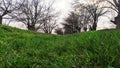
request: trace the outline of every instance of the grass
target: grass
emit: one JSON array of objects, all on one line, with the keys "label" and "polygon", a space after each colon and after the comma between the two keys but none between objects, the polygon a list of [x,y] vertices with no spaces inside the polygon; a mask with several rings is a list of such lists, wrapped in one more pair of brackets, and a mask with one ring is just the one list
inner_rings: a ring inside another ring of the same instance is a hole
[{"label": "grass", "polygon": [[21,30],[19,29],[6,26],[0,25],[0,68],[120,68],[120,30],[99,31],[95,31],[77,34],[67,35],[62,36],[56,35],[42,34],[30,31]]}]

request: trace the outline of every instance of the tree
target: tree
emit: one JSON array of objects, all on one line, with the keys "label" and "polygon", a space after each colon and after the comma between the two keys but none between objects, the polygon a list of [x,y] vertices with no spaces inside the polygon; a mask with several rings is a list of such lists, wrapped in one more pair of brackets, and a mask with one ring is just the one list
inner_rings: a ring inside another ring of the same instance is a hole
[{"label": "tree", "polygon": [[16,6],[16,3],[12,0],[0,0],[0,24],[2,24],[3,17],[13,12],[16,8],[15,4]]},{"label": "tree", "polygon": [[65,33],[66,34],[76,33],[80,31],[78,23],[78,17],[79,19],[78,15],[73,12],[71,12],[71,13],[67,19],[65,21],[67,22],[62,25],[64,25]]},{"label": "tree", "polygon": [[82,28],[84,31],[87,31],[87,29],[92,30],[96,30],[97,26],[98,18],[108,12],[108,10],[103,10],[105,9],[104,6],[102,8],[101,6],[104,1],[105,0],[99,0],[97,1],[93,0],[92,2],[82,3],[80,3],[76,1],[73,5],[74,11],[72,12],[71,13],[67,19],[66,17],[66,21],[65,19],[66,23],[62,25],[66,26],[64,27],[65,31],[65,34],[78,33],[80,33]]},{"label": "tree", "polygon": [[53,2],[49,4],[45,3],[45,1],[43,0],[21,0],[17,3],[19,3],[20,7],[18,10],[14,12],[15,13],[10,16],[13,18],[14,18],[14,20],[24,23],[27,27],[29,31],[30,30],[36,31],[40,29],[40,28],[45,29],[46,27],[46,30],[49,24],[49,28],[50,27],[52,28],[50,29],[51,28],[47,29],[51,31],[48,32],[45,30],[44,29],[45,33],[50,33],[53,28],[53,25],[55,25],[55,22],[54,24],[50,24],[50,19],[53,19],[51,18],[55,16],[52,16],[51,11],[52,6],[54,2],[53,0]]},{"label": "tree", "polygon": [[108,10],[105,11],[104,9],[106,9],[104,7],[100,7],[104,1],[105,0],[97,0],[99,1],[93,0],[92,2],[88,2],[85,4],[77,4],[84,9],[86,9],[90,15],[88,15],[92,17],[90,17],[93,21],[93,23],[92,30],[96,30],[97,26],[98,18],[108,12]]},{"label": "tree", "polygon": [[113,0],[113,2],[108,0],[107,1],[113,6],[108,8],[110,8],[114,10],[118,13],[117,17],[115,17],[115,21],[111,21],[115,24],[116,24],[117,27],[116,28],[120,29],[120,0]]},{"label": "tree", "polygon": [[[78,4],[76,5],[75,6],[77,15],[79,16],[78,20],[78,24],[80,28],[81,27],[85,32],[87,29],[91,30],[91,25],[93,21],[92,16],[87,9],[86,9],[82,6],[86,6],[86,4]],[[88,27],[87,28],[87,26],[88,26]]]},{"label": "tree", "polygon": [[43,21],[36,29],[40,29],[45,33],[51,34],[53,30],[57,27],[57,19],[59,12],[54,12],[54,9],[50,8],[52,9],[49,8],[49,11],[48,9],[46,14],[44,14]]},{"label": "tree", "polygon": [[57,28],[56,30],[55,28],[55,33],[57,33],[59,35],[63,35],[64,33],[62,30],[62,28]]},{"label": "tree", "polygon": [[57,27],[56,20],[54,21],[53,22],[51,18],[48,19],[50,20],[47,20],[42,24],[38,27],[37,28],[42,30],[44,33],[51,34],[53,30]]},{"label": "tree", "polygon": [[[81,29],[88,28],[86,26],[90,24],[92,21],[91,16],[88,11],[79,5],[75,5],[74,7],[74,11],[72,12],[71,13],[67,19],[66,17],[66,21],[65,19],[66,23],[62,25],[66,26],[64,27],[66,31],[65,30],[65,34],[76,33],[80,33],[81,31]],[[86,30],[87,29],[83,30],[86,31]],[[84,4],[83,3],[83,5],[84,5]]]}]

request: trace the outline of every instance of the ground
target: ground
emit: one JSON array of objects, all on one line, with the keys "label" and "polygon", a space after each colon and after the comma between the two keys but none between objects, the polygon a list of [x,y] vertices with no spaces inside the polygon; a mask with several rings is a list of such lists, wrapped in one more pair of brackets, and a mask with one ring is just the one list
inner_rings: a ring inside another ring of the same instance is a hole
[{"label": "ground", "polygon": [[25,30],[21,30],[16,28],[0,25],[0,68],[42,68],[120,68],[120,30],[108,30],[96,31],[86,32],[78,34],[62,35],[64,36],[58,35],[43,34]]}]

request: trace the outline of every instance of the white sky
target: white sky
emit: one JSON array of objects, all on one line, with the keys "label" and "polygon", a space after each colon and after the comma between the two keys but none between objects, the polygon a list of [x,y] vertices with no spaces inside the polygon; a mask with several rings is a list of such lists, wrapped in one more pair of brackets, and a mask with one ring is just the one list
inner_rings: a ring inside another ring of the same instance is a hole
[{"label": "white sky", "polygon": [[71,4],[73,0],[55,0],[55,2],[53,6],[54,7],[56,11],[60,12],[59,17],[59,19],[60,17],[59,22],[63,20],[63,18],[67,17],[68,13],[72,10],[71,7],[72,7]]}]

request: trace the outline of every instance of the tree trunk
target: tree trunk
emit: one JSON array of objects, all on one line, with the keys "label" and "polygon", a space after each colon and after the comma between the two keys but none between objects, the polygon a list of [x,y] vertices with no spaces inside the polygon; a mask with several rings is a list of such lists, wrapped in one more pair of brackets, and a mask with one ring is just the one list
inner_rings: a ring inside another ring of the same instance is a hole
[{"label": "tree trunk", "polygon": [[1,15],[0,17],[0,24],[2,24],[2,19],[3,19]]},{"label": "tree trunk", "polygon": [[97,23],[94,23],[93,25],[93,29],[91,30],[96,30],[97,26]]},{"label": "tree trunk", "polygon": [[36,31],[35,30],[35,26],[33,25],[28,25],[28,30]]},{"label": "tree trunk", "polygon": [[97,17],[95,14],[94,18],[93,27],[92,25],[92,30],[96,30],[97,26],[97,20],[98,22]]},{"label": "tree trunk", "polygon": [[95,20],[91,28],[91,30],[96,30],[97,26],[97,24]]}]

